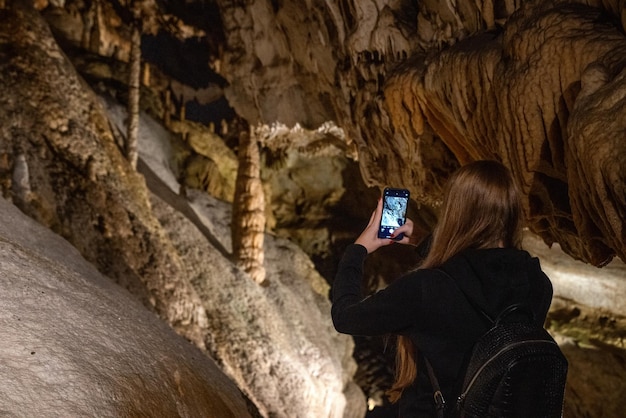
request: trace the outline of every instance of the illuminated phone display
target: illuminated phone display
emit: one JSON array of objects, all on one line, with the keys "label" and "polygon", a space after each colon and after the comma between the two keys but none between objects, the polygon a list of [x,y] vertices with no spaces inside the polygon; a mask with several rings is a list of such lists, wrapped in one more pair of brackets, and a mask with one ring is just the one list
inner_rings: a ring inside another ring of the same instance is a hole
[{"label": "illuminated phone display", "polygon": [[[406,222],[406,214],[409,197],[409,192],[407,189],[391,188],[385,188],[383,194],[383,208],[381,221],[378,233],[378,238],[391,238],[392,233]],[[402,234],[394,239],[398,240],[402,239],[403,235]]]}]

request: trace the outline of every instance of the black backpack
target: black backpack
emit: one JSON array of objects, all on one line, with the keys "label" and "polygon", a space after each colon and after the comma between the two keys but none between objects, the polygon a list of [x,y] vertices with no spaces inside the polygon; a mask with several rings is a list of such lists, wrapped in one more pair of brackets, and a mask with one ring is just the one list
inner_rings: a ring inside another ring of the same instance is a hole
[{"label": "black backpack", "polygon": [[[494,325],[475,344],[466,371],[461,393],[454,406],[446,405],[430,363],[425,359],[426,366],[433,388],[438,413],[440,417],[452,407],[456,409],[454,416],[484,418],[492,417],[543,418],[562,417],[564,395],[568,366],[568,362],[556,342],[546,330],[533,322],[531,310],[519,304],[509,306],[494,320],[475,304],[466,296],[471,305]],[[444,415],[451,416],[448,411]]]}]

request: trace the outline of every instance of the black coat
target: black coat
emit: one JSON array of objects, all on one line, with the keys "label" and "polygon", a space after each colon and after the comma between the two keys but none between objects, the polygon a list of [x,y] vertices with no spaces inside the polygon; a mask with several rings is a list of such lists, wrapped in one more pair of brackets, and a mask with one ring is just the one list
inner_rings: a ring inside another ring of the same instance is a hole
[{"label": "black coat", "polygon": [[384,289],[366,298],[361,294],[364,261],[367,253],[363,246],[353,244],[346,249],[333,284],[332,295],[332,320],[337,331],[353,335],[370,335],[400,334],[409,336],[419,351],[418,377],[413,385],[405,390],[399,403],[400,417],[435,416],[432,390],[421,355],[427,357],[432,365],[447,403],[453,405],[460,392],[467,361],[475,342],[489,327],[488,321],[474,309],[460,288],[490,316],[495,317],[505,308],[514,303],[525,303],[531,308],[537,323],[544,323],[552,298],[552,285],[541,269],[538,259],[521,250],[506,248],[499,248],[465,251],[448,260],[440,269],[422,269],[409,272]]}]

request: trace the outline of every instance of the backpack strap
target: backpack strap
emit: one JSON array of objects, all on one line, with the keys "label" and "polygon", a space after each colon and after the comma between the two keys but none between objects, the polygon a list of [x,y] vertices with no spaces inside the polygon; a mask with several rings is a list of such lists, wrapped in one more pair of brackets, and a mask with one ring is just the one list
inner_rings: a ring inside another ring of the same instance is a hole
[{"label": "backpack strap", "polygon": [[[530,314],[532,319],[534,315],[529,307],[524,304],[513,304],[503,309],[495,319],[485,312],[467,293],[457,282],[451,275],[442,269],[437,269],[451,280],[462,293],[465,297],[465,298],[475,311],[481,315],[483,319],[485,319],[491,328],[499,324],[500,321],[512,314],[522,312]],[[432,386],[437,415],[438,418],[443,418],[444,416],[445,400],[442,394],[439,383],[436,377],[433,369],[430,363],[426,357],[422,355],[427,371]]]},{"label": "backpack strap", "polygon": [[[446,403],[440,388],[440,386],[431,364],[427,358],[422,355],[433,391],[433,395],[437,416],[439,418],[444,418],[444,411]],[[476,304],[473,301],[448,273],[441,269],[437,269],[452,280],[462,292],[468,301],[476,311],[481,313],[482,315],[488,322],[490,327],[496,322],[487,313]]]},{"label": "backpack strap", "polygon": [[525,316],[533,322],[534,322],[534,314],[530,308],[526,304],[516,303],[518,304],[513,304],[504,309],[498,316],[495,321],[494,325],[498,325],[502,320],[511,315],[520,313],[525,314]]},{"label": "backpack strap", "polygon": [[426,357],[422,356],[424,360],[428,374],[433,390],[433,395],[437,417],[442,418],[444,417],[444,410],[446,402],[441,391],[440,386],[438,380],[435,375],[434,371],[430,363]]}]

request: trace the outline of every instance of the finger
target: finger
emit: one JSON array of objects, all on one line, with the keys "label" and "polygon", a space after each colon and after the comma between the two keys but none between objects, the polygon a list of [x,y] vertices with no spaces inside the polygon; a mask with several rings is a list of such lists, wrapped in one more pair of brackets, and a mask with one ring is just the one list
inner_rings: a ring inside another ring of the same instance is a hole
[{"label": "finger", "polygon": [[414,225],[411,219],[407,218],[404,224],[394,230],[394,236],[401,234],[399,233],[403,233],[408,236],[412,236],[414,231]]},{"label": "finger", "polygon": [[405,234],[410,233],[411,229],[405,224],[395,229],[393,233],[392,234],[392,238],[397,236],[401,234]]}]

